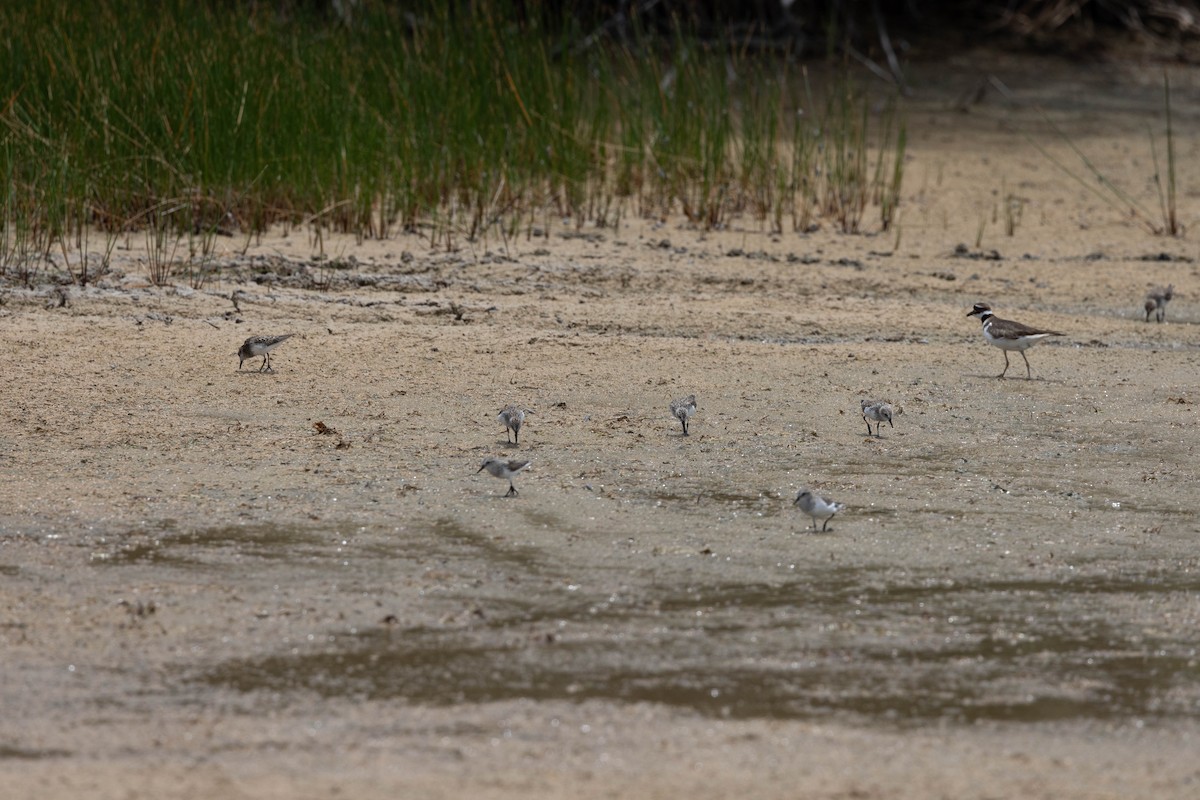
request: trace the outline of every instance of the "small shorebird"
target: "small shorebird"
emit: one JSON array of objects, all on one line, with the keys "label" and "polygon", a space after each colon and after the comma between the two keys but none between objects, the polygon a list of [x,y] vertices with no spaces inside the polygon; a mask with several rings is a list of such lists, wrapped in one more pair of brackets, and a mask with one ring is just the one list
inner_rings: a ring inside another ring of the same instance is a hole
[{"label": "small shorebird", "polygon": [[893,417],[894,410],[891,404],[886,401],[878,400],[862,399],[860,402],[863,418],[867,425],[869,435],[871,435],[871,420],[877,423],[874,435],[879,438],[879,430],[883,421],[887,421],[890,427],[894,428]]},{"label": "small shorebird", "polygon": [[493,457],[487,457],[476,474],[485,470],[494,477],[509,480],[510,488],[505,497],[516,496],[518,492],[513,484],[512,479],[516,474],[529,467],[531,462],[527,460],[505,460]]},{"label": "small shorebird", "polygon": [[826,518],[820,531],[824,532],[828,523],[834,515],[844,509],[844,504],[835,502],[827,498],[816,495],[808,489],[802,488],[794,501],[794,505],[798,505],[803,512],[811,516],[813,520],[813,530],[816,531],[816,522],[818,518]]},{"label": "small shorebird", "polygon": [[1167,303],[1173,298],[1173,283],[1165,287],[1158,286],[1152,289],[1147,293],[1144,305],[1146,313],[1146,321],[1149,322],[1151,312],[1155,314],[1156,321],[1160,323],[1164,321]]},{"label": "small shorebird", "polygon": [[1046,337],[1064,335],[1058,332],[1034,328],[1015,321],[1005,320],[995,316],[989,305],[977,302],[966,316],[978,316],[982,323],[982,332],[987,343],[999,348],[1004,352],[1006,367],[998,377],[1003,379],[1009,367],[1007,351],[1014,350],[1020,352],[1027,367],[1027,380],[1031,378],[1031,369],[1024,351]]},{"label": "small shorebird", "polygon": [[278,336],[253,336],[246,339],[237,353],[239,357],[239,369],[240,371],[245,360],[261,356],[263,357],[263,362],[258,371],[271,370],[270,363],[270,352],[295,334],[286,334]]},{"label": "small shorebird", "polygon": [[[511,444],[519,444],[519,431],[524,421],[527,411],[516,405],[510,404],[502,408],[497,417],[497,421],[505,425],[506,431],[506,437]],[[510,438],[509,434],[510,430],[512,434]]]},{"label": "small shorebird", "polygon": [[1148,297],[1144,302],[1144,308],[1146,316],[1145,322],[1149,322],[1151,314],[1156,312],[1157,308],[1157,301],[1154,299]]},{"label": "small shorebird", "polygon": [[690,418],[696,413],[696,399],[694,394],[681,398],[677,399],[671,402],[670,409],[671,414],[681,422],[684,436],[688,436],[688,425]]}]

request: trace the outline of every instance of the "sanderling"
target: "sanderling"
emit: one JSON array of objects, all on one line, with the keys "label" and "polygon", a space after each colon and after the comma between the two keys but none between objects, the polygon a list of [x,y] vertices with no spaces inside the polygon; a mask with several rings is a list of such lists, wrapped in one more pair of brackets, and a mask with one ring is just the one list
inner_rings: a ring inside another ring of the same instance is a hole
[{"label": "sanderling", "polygon": [[981,319],[983,335],[986,342],[1003,350],[1006,364],[1005,368],[998,377],[1003,378],[1009,367],[1008,350],[1015,350],[1020,352],[1027,366],[1027,379],[1031,379],[1031,369],[1024,351],[1046,337],[1064,335],[1058,332],[1034,328],[1015,321],[1001,319],[995,316],[988,305],[984,303],[976,303],[966,316],[977,316]]},{"label": "sanderling", "polygon": [[794,502],[805,513],[811,516],[813,520],[813,529],[816,530],[816,520],[821,517],[825,518],[821,531],[825,531],[829,520],[837,513],[844,509],[844,504],[835,502],[827,498],[819,496],[806,488],[800,490]]},{"label": "sanderling", "polygon": [[239,361],[239,371],[244,361],[261,355],[264,359],[258,371],[270,370],[270,351],[295,334],[286,334],[278,336],[254,336],[247,338],[238,351]]},{"label": "sanderling", "polygon": [[696,413],[696,399],[694,394],[681,398],[677,399],[671,402],[670,409],[671,414],[681,422],[684,436],[688,436],[688,426],[690,418]]},{"label": "sanderling", "polygon": [[[526,413],[532,413],[516,405],[510,404],[502,408],[496,419],[506,427],[506,437],[511,444],[519,444],[519,431],[524,421]],[[510,430],[512,435],[508,436]]]},{"label": "sanderling", "polygon": [[510,488],[505,497],[515,496],[518,492],[513,484],[512,479],[516,474],[529,467],[531,462],[527,460],[505,460],[493,457],[489,457],[483,461],[477,473],[485,470],[495,477],[509,480]]},{"label": "sanderling", "polygon": [[1146,320],[1148,323],[1151,312],[1155,313],[1156,321],[1160,323],[1165,320],[1166,307],[1168,302],[1173,298],[1173,283],[1165,287],[1155,287],[1147,293],[1144,305],[1146,313]]},{"label": "sanderling", "polygon": [[893,417],[894,410],[891,404],[886,401],[878,400],[862,399],[860,402],[863,418],[867,424],[869,436],[871,432],[871,420],[877,423],[874,435],[878,437],[882,421],[887,421],[890,427],[894,428]]}]

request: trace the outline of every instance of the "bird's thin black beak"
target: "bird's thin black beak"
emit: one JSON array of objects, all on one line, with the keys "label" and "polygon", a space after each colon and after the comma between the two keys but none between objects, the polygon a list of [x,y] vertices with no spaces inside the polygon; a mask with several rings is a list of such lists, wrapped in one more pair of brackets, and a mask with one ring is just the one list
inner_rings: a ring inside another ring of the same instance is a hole
[{"label": "bird's thin black beak", "polygon": [[481,466],[479,470],[478,469],[476,474],[479,474],[477,473],[482,472],[485,467],[483,466]]}]

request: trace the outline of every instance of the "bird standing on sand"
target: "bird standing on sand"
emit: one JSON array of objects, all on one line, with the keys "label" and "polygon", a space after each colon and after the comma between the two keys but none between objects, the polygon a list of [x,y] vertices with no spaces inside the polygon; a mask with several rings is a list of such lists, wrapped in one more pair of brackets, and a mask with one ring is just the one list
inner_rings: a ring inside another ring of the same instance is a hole
[{"label": "bird standing on sand", "polygon": [[684,436],[689,436],[688,427],[690,418],[696,413],[696,399],[694,394],[681,398],[677,399],[671,402],[670,409],[671,414],[681,422]]},{"label": "bird standing on sand", "polygon": [[1147,293],[1144,305],[1146,313],[1146,321],[1149,322],[1151,312],[1155,314],[1156,321],[1160,323],[1164,321],[1167,303],[1173,298],[1173,284],[1170,284],[1164,288],[1160,286],[1154,288]]},{"label": "bird standing on sand", "polygon": [[1009,367],[1007,351],[1014,350],[1020,352],[1027,367],[1027,380],[1031,378],[1031,369],[1024,351],[1049,336],[1062,336],[1059,332],[1034,328],[1021,323],[996,317],[986,303],[976,303],[966,316],[978,316],[982,323],[982,332],[987,343],[999,348],[1004,352],[1006,367],[998,377],[1003,379]]},{"label": "bird standing on sand", "polygon": [[[517,405],[509,404],[502,408],[497,417],[497,421],[506,426],[506,436],[510,444],[519,444],[519,432],[525,418],[526,411]],[[508,435],[511,430],[511,436]]]}]

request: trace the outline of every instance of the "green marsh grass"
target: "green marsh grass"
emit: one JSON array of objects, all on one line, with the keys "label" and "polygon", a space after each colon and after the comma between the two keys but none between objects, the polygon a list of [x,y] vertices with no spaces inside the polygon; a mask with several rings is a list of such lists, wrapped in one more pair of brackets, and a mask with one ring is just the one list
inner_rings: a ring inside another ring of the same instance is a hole
[{"label": "green marsh grass", "polygon": [[0,5],[0,27],[11,33],[0,45],[0,272],[28,281],[53,249],[75,250],[66,267],[79,283],[96,278],[91,261],[76,252],[90,246],[105,269],[117,235],[143,231],[148,275],[156,284],[185,274],[194,285],[214,277],[205,267],[218,229],[239,230],[246,247],[269,227],[305,228],[318,248],[330,230],[373,239],[414,231],[441,249],[494,236],[506,242],[560,225],[616,226],[632,215],[660,218],[681,214],[699,228],[716,228],[743,214],[781,232],[786,218],[797,231],[826,220],[844,232],[860,231],[868,204],[879,206],[881,228],[890,227],[900,201],[905,139],[901,113],[892,98],[877,115],[867,94],[843,77],[829,80],[824,101],[815,100],[805,72],[778,58],[744,54],[733,41],[719,46],[680,35],[670,40],[638,35],[580,50],[577,31],[548,32],[514,20],[501,3],[476,3],[469,18],[432,2],[415,16],[366,3],[350,26],[298,11],[281,17],[270,3],[231,7],[217,2],[97,2],[80,4],[20,2]]},{"label": "green marsh grass", "polygon": [[879,208],[881,229],[887,232],[893,224],[900,204],[907,140],[907,130],[905,122],[898,110],[895,98],[891,98],[881,116],[881,130],[875,171],[872,183],[873,202]]},{"label": "green marsh grass", "polygon": [[836,222],[844,233],[857,233],[865,211],[869,188],[868,163],[866,142],[868,111],[865,103],[855,103],[848,87],[844,90],[832,93],[827,102],[824,118],[828,133],[824,138],[821,154],[823,173],[828,176],[821,197],[821,212]]}]

